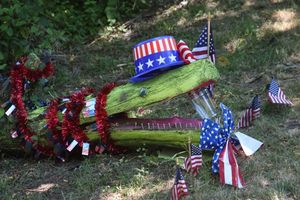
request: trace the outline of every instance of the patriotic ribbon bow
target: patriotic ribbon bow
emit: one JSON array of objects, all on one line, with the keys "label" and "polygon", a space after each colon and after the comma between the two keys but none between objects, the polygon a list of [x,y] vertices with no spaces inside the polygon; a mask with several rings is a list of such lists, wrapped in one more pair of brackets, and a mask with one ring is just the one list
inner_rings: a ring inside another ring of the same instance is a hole
[{"label": "patriotic ribbon bow", "polygon": [[219,124],[209,119],[204,119],[204,122],[201,130],[200,141],[200,148],[206,150],[216,149],[213,156],[212,171],[214,173],[218,173],[219,171],[219,157],[229,138],[230,138],[230,134],[234,129],[234,123],[232,115],[232,113],[225,105],[221,103],[220,106],[222,110],[223,116],[223,128],[221,128]]},{"label": "patriotic ribbon bow", "polygon": [[244,187],[244,182],[241,176],[240,172],[234,153],[234,148],[232,145],[230,137],[231,132],[234,130],[234,123],[232,113],[225,105],[221,103],[220,106],[222,110],[223,116],[223,127],[209,119],[205,119],[201,130],[200,141],[200,148],[208,150],[211,149],[215,149],[212,165],[212,172],[215,173],[219,172],[221,184],[229,184],[234,186],[240,188]]}]

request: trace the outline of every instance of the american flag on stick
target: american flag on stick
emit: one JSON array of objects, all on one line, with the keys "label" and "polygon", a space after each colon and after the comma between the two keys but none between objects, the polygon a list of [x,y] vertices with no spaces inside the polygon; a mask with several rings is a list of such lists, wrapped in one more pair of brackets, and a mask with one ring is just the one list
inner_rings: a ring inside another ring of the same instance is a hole
[{"label": "american flag on stick", "polygon": [[199,172],[198,172],[202,165],[202,153],[200,148],[195,146],[194,144],[189,144],[190,146],[190,156],[186,158],[185,159],[184,166],[186,171],[189,172],[191,171],[195,176],[198,175]]},{"label": "american flag on stick", "polygon": [[269,89],[268,93],[269,101],[272,103],[276,104],[280,104],[293,105],[293,103],[289,100],[287,98],[279,86],[277,82],[273,79],[272,80]]},{"label": "american flag on stick", "polygon": [[254,120],[260,116],[261,107],[261,103],[258,95],[256,95],[253,99],[250,106],[244,111],[242,113],[238,123],[238,128],[245,128],[250,126],[253,120]]},{"label": "american flag on stick", "polygon": [[[208,23],[204,28],[201,33],[193,49],[192,48],[192,52],[194,56],[197,60],[201,59],[205,59],[208,58],[211,62],[215,64],[216,58],[215,54],[216,54],[215,50],[214,45],[212,30],[212,29],[210,25],[210,16],[209,14]],[[213,90],[214,84],[210,84],[208,87],[209,90],[212,98],[213,95]],[[209,31],[209,35],[208,33]]]},{"label": "american flag on stick", "polygon": [[[214,64],[216,59],[215,55],[215,51],[213,39],[212,29],[210,27],[210,36],[208,36],[208,26],[207,24],[202,31],[196,43],[194,49],[193,47],[192,52],[195,58],[199,60],[200,59],[204,59],[209,57],[210,61],[211,60]],[[210,41],[208,46],[208,37]],[[209,47],[209,51],[208,50]],[[209,54],[207,53],[209,52]]]},{"label": "american flag on stick", "polygon": [[174,186],[172,187],[171,194],[171,200],[180,200],[182,196],[186,196],[188,195],[188,191],[186,183],[183,176],[181,172],[181,168],[177,166],[176,170],[176,174]]}]

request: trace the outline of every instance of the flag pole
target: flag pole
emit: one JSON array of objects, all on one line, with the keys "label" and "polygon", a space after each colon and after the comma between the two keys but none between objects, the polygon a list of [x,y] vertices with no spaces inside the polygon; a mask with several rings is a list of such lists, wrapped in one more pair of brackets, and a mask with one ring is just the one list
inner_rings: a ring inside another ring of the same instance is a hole
[{"label": "flag pole", "polygon": [[189,135],[188,141],[189,155],[190,158],[191,156],[191,137]]},{"label": "flag pole", "polygon": [[209,11],[208,16],[208,35],[207,40],[208,38],[207,45],[207,58],[209,58],[209,54],[210,44],[210,34],[211,30],[210,32],[211,27],[210,23],[211,25],[210,21],[211,23],[211,15]]}]

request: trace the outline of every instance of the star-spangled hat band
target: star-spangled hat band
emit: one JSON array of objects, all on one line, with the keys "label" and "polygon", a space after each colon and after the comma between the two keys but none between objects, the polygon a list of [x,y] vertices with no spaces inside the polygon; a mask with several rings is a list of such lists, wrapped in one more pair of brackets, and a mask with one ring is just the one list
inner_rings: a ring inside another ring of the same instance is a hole
[{"label": "star-spangled hat band", "polygon": [[136,75],[129,80],[134,83],[143,81],[151,78],[169,69],[175,68],[180,66],[185,63],[180,59],[179,53],[175,39],[171,36],[162,36],[156,38],[150,39],[142,42],[133,47],[133,51],[135,70]]}]

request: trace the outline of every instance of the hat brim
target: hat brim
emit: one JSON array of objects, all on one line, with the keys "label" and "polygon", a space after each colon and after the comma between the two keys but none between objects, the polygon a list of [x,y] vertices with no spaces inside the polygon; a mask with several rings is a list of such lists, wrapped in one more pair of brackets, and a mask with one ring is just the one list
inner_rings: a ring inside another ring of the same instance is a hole
[{"label": "hat brim", "polygon": [[136,83],[144,81],[152,78],[164,72],[169,70],[174,69],[181,66],[185,64],[183,61],[177,61],[173,63],[160,66],[154,67],[145,72],[139,74],[134,76],[128,80],[130,81],[128,82],[135,83]]}]

